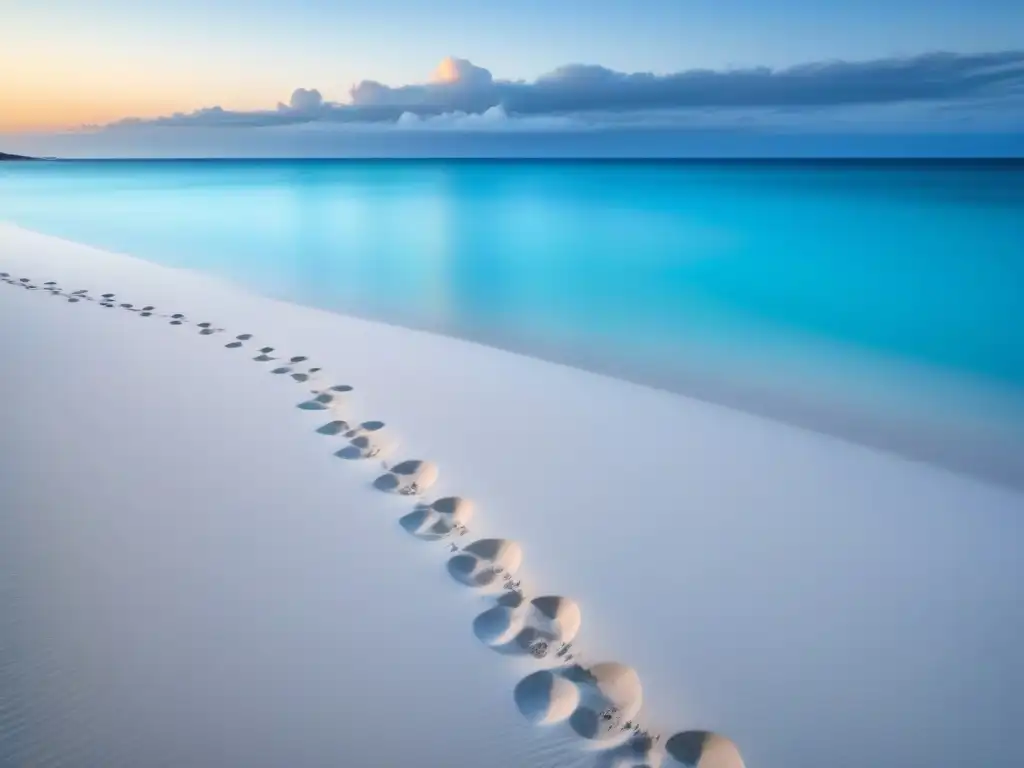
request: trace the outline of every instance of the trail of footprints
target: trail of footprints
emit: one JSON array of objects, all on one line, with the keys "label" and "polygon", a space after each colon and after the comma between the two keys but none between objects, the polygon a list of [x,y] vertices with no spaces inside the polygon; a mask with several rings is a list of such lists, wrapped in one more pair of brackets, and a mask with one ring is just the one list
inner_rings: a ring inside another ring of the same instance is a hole
[{"label": "trail of footprints", "polygon": [[[311,397],[297,404],[301,410],[326,412],[332,419],[315,430],[319,434],[345,441],[335,455],[346,460],[380,460],[384,471],[372,484],[379,490],[415,498],[414,509],[398,521],[406,533],[428,542],[444,542],[450,557],[446,566],[453,579],[464,586],[492,595],[494,605],[475,618],[472,631],[481,642],[503,655],[530,656],[546,664],[517,683],[513,696],[518,710],[530,722],[539,725],[566,723],[576,734],[602,748],[607,765],[630,768],[682,765],[697,768],[743,768],[740,752],[729,739],[709,731],[679,731],[661,743],[661,735],[644,727],[638,719],[642,703],[642,685],[634,668],[615,662],[586,663],[574,643],[583,620],[579,605],[569,597],[545,595],[529,598],[516,575],[525,556],[519,543],[505,539],[479,539],[460,548],[458,541],[467,535],[476,507],[470,500],[455,496],[429,500],[424,495],[437,481],[439,468],[430,461],[414,459],[387,463],[400,444],[391,429],[380,420],[350,421],[348,404],[352,386],[335,384],[321,367],[311,366],[306,356],[282,356],[273,346],[258,346],[252,334],[242,333],[223,346],[253,354],[252,361],[275,364],[269,373],[288,377],[308,388]],[[155,306],[120,302],[114,292],[93,296],[88,289],[65,290],[55,280],[38,283],[0,271],[1,281],[24,290],[44,292],[72,303],[93,303],[105,309],[115,308],[166,321],[175,326],[192,326],[204,337],[225,332],[210,321],[193,322],[185,314],[158,312]]]}]

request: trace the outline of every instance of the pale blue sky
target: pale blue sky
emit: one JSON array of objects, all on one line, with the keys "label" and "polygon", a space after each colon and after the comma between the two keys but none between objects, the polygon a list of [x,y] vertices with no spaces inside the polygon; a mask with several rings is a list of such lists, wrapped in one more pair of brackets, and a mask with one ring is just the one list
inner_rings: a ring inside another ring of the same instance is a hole
[{"label": "pale blue sky", "polygon": [[[297,87],[317,87],[328,99],[343,100],[351,83],[370,78],[395,85],[424,80],[442,56],[456,55],[488,68],[497,78],[530,79],[565,63],[592,63],[623,71],[670,72],[694,67],[783,66],[823,59],[864,59],[913,54],[940,49],[967,53],[1024,47],[1024,3],[1007,0],[817,0],[544,0],[519,0],[507,3],[460,0],[161,0],[7,0],[0,32],[0,69],[20,82],[12,88],[22,95],[34,89],[52,102],[62,87],[87,93],[119,115],[159,113],[172,105],[183,111],[216,104],[232,108],[272,106]],[[0,99],[13,87],[0,83]]]},{"label": "pale blue sky", "polygon": [[[817,0],[520,0],[504,3],[461,0],[86,0],[5,0],[0,26],[0,123],[5,145],[50,154],[53,133],[141,117],[144,126],[213,128],[210,153],[248,142],[229,133],[276,125],[279,134],[319,127],[341,130],[354,123],[404,129],[425,119],[431,128],[450,130],[585,131],[612,125],[719,131],[915,132],[1012,133],[1024,125],[1024,1],[1011,0]],[[401,88],[426,81],[446,55],[466,59],[457,66],[474,78],[443,88]],[[592,64],[619,72],[651,72],[659,78],[623,78],[603,70],[570,67],[540,86],[521,87],[495,81],[533,80],[567,64]],[[762,76],[730,70],[823,63],[810,70]],[[164,150],[180,140],[163,131],[158,139],[138,139],[140,152]],[[295,108],[279,110],[297,88],[315,89]],[[366,80],[379,81],[392,88],[364,87],[350,100],[351,86]],[[350,133],[333,138],[331,146],[348,147],[361,141]],[[211,107],[223,108],[168,120],[167,116]],[[101,150],[77,145],[66,150],[89,154]],[[952,57],[921,56],[934,51],[954,52]],[[304,147],[309,134],[291,140]]]}]

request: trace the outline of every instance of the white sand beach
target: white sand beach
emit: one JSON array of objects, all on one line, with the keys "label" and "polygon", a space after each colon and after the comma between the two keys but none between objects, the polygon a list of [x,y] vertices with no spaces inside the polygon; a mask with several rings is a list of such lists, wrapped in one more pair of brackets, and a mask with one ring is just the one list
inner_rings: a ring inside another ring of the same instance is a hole
[{"label": "white sand beach", "polygon": [[[521,768],[636,766],[897,768],[1024,765],[1024,641],[1024,496],[1008,489],[749,414],[492,348],[263,298],[213,279],[0,224],[0,271],[37,289],[0,285],[0,766],[214,766],[422,766]],[[654,743],[634,751],[626,722],[648,731]],[[522,604],[504,588],[509,580],[522,588]],[[572,650],[558,657],[553,646],[571,638]],[[112,305],[68,297],[81,290]],[[552,647],[535,659],[536,637]]]}]

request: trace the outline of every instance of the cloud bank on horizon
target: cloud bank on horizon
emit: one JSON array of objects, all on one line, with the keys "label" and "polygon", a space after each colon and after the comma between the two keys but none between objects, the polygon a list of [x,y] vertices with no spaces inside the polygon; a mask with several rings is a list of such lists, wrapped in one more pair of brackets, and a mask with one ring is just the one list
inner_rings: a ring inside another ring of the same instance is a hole
[{"label": "cloud bank on horizon", "polygon": [[444,58],[428,82],[395,87],[367,79],[351,87],[347,104],[326,101],[318,89],[296,88],[287,104],[279,103],[275,110],[233,111],[217,106],[151,119],[129,118],[106,127],[150,126],[169,127],[269,127],[318,123],[355,126],[463,128],[493,128],[514,127],[565,130],[623,126],[660,127],[765,126],[825,124],[845,114],[859,113],[863,122],[879,121],[891,125],[906,121],[919,127],[966,126],[979,122],[987,127],[1020,125],[1024,112],[1024,54],[1024,50],[974,54],[936,53],[859,62],[833,61],[815,62],[783,69],[690,70],[667,74],[617,72],[598,65],[569,64],[529,82],[495,79],[487,69],[460,58]]},{"label": "cloud bank on horizon", "polygon": [[238,111],[216,106],[151,119],[133,118],[77,131],[4,136],[5,149],[21,154],[73,157],[605,157],[1024,156],[1024,50],[972,54],[940,53],[857,62],[824,61],[784,69],[690,70],[668,74],[624,73],[593,65],[565,65],[531,82],[495,79],[489,70],[464,59],[446,57],[427,82],[394,86],[367,79],[351,87],[346,103],[328,101],[317,88],[297,88],[286,102],[264,110]]}]

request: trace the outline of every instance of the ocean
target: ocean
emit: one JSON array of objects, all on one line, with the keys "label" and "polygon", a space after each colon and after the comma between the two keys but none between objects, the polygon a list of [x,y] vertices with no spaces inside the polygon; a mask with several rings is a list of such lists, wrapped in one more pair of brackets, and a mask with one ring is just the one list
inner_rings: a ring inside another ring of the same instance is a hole
[{"label": "ocean", "polygon": [[1006,455],[1024,438],[1024,163],[1011,161],[811,161],[711,162],[207,160],[7,163],[0,165],[0,218],[32,229],[177,267],[204,271],[281,299],[491,344],[696,396],[1002,480],[1013,481],[1021,468]]}]

